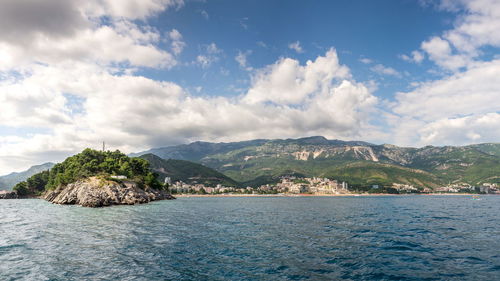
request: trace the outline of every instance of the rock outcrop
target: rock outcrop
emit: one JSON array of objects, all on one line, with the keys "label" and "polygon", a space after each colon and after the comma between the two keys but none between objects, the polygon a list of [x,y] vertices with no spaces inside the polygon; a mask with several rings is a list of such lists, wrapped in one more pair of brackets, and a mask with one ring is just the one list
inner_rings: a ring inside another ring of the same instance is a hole
[{"label": "rock outcrop", "polygon": [[18,199],[19,197],[16,191],[0,191],[0,199]]},{"label": "rock outcrop", "polygon": [[42,198],[50,202],[57,204],[75,204],[87,207],[100,207],[114,205],[129,205],[146,203],[157,200],[176,199],[172,195],[165,191],[148,188],[140,188],[138,184],[132,181],[126,181],[118,182],[101,179],[94,177],[78,181],[45,193]]}]

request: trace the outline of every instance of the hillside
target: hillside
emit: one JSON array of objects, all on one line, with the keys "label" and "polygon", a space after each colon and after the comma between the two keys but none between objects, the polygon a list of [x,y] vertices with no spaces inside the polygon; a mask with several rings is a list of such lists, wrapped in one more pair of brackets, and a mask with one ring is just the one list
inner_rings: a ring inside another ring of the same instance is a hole
[{"label": "hillside", "polygon": [[474,148],[480,151],[491,155],[500,157],[500,143],[485,143],[481,144],[471,145],[470,147]]},{"label": "hillside", "polygon": [[199,164],[184,160],[179,160],[171,159],[165,160],[153,154],[146,154],[138,157],[147,160],[150,164],[150,169],[158,174],[158,179],[162,181],[167,177],[171,178],[172,182],[178,181],[182,181],[186,183],[200,183],[209,186],[214,186],[218,184],[221,184],[225,186],[238,186],[237,182],[225,175],[211,168]]},{"label": "hillside", "polygon": [[18,183],[25,180],[30,177],[37,173],[51,169],[55,164],[50,162],[39,165],[36,165],[31,167],[27,170],[22,172],[16,172],[3,176],[0,177],[0,190],[10,190]]},{"label": "hillside", "polygon": [[336,167],[331,169],[323,176],[349,182],[351,186],[363,188],[371,185],[390,186],[394,183],[406,184],[415,186],[420,188],[424,187],[435,188],[443,184],[440,179],[431,173],[420,170],[407,168],[389,164],[385,164],[365,162],[358,162]]},{"label": "hillside", "polygon": [[324,176],[341,177],[346,181],[363,185],[372,183],[375,174],[384,174],[379,180],[385,183],[413,183],[419,187],[433,187],[455,182],[463,182],[475,185],[485,182],[500,182],[500,144],[486,144],[457,147],[451,146],[438,147],[428,146],[420,148],[402,147],[388,144],[378,145],[356,141],[329,140],[323,137],[309,137],[300,139],[272,140],[258,140],[230,143],[212,143],[200,142],[184,145],[153,149],[147,151],[160,157],[168,159],[187,159],[210,167],[237,181],[248,183],[253,185],[276,181],[276,178],[282,175],[297,173],[306,176]]},{"label": "hillside", "polygon": [[129,154],[132,157],[136,157],[147,154],[153,154],[165,159],[173,159],[194,161],[198,161],[208,155],[221,153],[225,153],[248,146],[260,145],[266,142],[268,140],[251,140],[253,141],[248,141],[228,143],[213,143],[197,141],[189,144],[150,149],[150,150],[142,152]]},{"label": "hillside", "polygon": [[247,141],[224,143],[217,143],[203,142],[199,141],[188,144],[158,148],[154,148],[143,152],[129,154],[132,157],[136,157],[147,154],[153,154],[165,159],[174,159],[194,161],[199,161],[204,158],[211,155],[229,153],[240,149],[244,149],[248,147],[255,147],[265,145],[271,142],[273,143],[286,145],[290,144],[299,145],[323,145],[332,146],[355,145],[372,145],[365,142],[355,141],[328,140],[322,137],[310,137],[299,139],[273,140],[259,139]]}]

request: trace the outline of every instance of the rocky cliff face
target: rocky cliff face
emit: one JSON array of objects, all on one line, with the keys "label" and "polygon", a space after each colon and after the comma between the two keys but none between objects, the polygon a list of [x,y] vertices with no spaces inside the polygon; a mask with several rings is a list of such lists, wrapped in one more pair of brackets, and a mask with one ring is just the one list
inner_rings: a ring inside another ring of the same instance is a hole
[{"label": "rocky cliff face", "polygon": [[120,183],[113,181],[109,181],[93,177],[70,184],[66,186],[60,187],[55,190],[46,192],[43,196],[43,199],[56,204],[75,204],[87,207],[100,207],[114,205],[129,205],[146,203],[157,200],[176,199],[171,195],[164,191],[156,190],[148,188],[144,189],[140,188],[137,183],[130,181],[124,181]]}]

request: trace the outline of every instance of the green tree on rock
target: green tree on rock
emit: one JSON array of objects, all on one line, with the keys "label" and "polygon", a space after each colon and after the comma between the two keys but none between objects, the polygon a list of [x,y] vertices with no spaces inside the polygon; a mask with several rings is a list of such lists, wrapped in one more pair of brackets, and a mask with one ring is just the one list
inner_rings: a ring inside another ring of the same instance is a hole
[{"label": "green tree on rock", "polygon": [[121,175],[152,188],[161,189],[162,185],[157,179],[157,175],[150,171],[148,161],[140,158],[131,158],[117,150],[115,151],[99,151],[87,148],[80,153],[67,158],[61,163],[56,164],[50,171],[45,171],[34,175],[23,182],[16,185],[15,190],[22,196],[30,194],[38,195],[44,191],[66,185],[91,176],[101,176],[108,177],[114,175]]}]

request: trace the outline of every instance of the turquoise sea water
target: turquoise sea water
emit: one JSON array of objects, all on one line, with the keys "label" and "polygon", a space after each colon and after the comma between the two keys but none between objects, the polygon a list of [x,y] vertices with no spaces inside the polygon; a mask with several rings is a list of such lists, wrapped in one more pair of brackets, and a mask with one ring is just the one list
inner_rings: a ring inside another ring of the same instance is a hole
[{"label": "turquoise sea water", "polygon": [[136,206],[120,206],[95,209],[72,206],[53,205],[41,200],[0,200],[0,280],[338,280],[500,280],[500,196],[483,196],[479,202],[468,196],[383,196],[379,197],[322,197],[182,198],[172,201],[162,201]]}]

